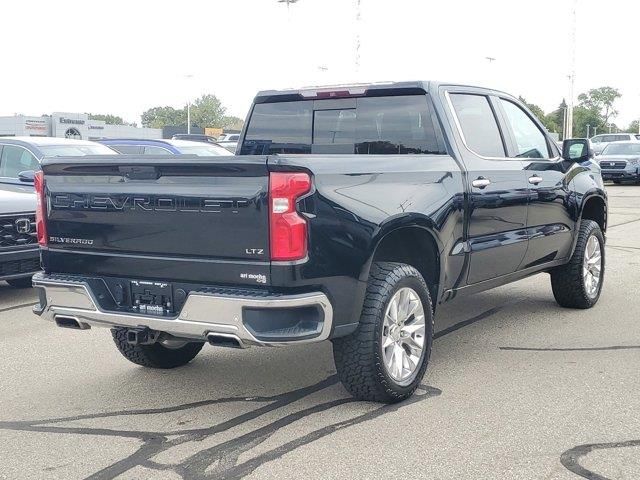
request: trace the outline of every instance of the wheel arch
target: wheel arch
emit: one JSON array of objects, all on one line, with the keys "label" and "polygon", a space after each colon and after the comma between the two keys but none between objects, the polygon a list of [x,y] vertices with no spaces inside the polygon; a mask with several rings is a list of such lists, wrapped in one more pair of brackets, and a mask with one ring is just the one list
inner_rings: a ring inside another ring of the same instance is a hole
[{"label": "wheel arch", "polygon": [[578,238],[578,233],[583,220],[592,220],[599,224],[606,241],[606,233],[608,217],[607,212],[607,204],[606,193],[599,191],[591,191],[583,196],[582,201],[579,207],[571,252],[571,256],[575,250]]},{"label": "wheel arch", "polygon": [[363,280],[368,279],[372,263],[381,261],[405,263],[413,266],[421,273],[429,287],[434,306],[438,303],[441,293],[442,280],[441,276],[443,271],[441,257],[442,247],[438,236],[429,218],[415,218],[408,220],[405,216],[388,222],[382,226],[372,242],[373,246],[368,261],[363,269]]},{"label": "wheel arch", "polygon": [[593,220],[600,225],[601,230],[605,233],[607,228],[607,202],[605,197],[599,193],[595,192],[584,197],[580,211],[579,221],[586,219]]}]

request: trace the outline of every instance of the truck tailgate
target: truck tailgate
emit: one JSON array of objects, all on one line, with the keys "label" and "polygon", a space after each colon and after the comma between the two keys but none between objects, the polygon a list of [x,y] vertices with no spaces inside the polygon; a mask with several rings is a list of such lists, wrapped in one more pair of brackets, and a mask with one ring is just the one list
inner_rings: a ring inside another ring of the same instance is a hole
[{"label": "truck tailgate", "polygon": [[47,228],[49,243],[45,267],[53,272],[113,275],[237,284],[267,284],[269,279],[268,171],[265,157],[138,157],[123,155],[112,157],[55,158],[43,161],[48,205]]}]

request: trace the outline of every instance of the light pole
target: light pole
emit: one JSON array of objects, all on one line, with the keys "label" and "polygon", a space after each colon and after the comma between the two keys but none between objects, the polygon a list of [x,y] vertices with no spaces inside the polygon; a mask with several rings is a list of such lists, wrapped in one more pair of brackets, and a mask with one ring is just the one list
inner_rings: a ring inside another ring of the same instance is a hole
[{"label": "light pole", "polygon": [[587,129],[586,138],[590,138],[589,133],[590,135],[590,124],[588,124],[586,125]]},{"label": "light pole", "polygon": [[574,90],[576,71],[576,32],[577,26],[576,17],[578,0],[573,0],[572,17],[571,33],[570,42],[570,54],[571,70],[568,76],[569,80],[569,100],[567,108],[565,138],[571,138],[573,135],[573,121],[574,99]]},{"label": "light pole", "polygon": [[357,75],[359,73],[360,65],[360,57],[361,35],[360,29],[361,27],[361,0],[356,0],[356,34],[355,57],[355,70]]},{"label": "light pole", "polygon": [[[191,99],[190,101],[191,96],[191,92],[188,92],[187,103],[187,134],[191,134],[191,117],[190,113]],[[193,79],[194,75],[192,74],[188,74],[184,76],[187,79]]]}]

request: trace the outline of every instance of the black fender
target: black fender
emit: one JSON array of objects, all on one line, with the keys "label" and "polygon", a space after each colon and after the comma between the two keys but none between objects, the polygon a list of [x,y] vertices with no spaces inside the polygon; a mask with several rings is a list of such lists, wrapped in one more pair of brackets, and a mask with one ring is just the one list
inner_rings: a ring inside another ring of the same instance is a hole
[{"label": "black fender", "polygon": [[[364,264],[360,276],[361,281],[366,282],[369,276],[372,263],[379,248],[383,241],[391,234],[404,229],[414,228],[419,229],[428,235],[434,244],[439,259],[438,266],[438,286],[437,299],[441,297],[443,285],[443,274],[444,270],[443,263],[444,254],[443,256],[444,247],[439,235],[437,233],[437,227],[435,222],[430,217],[414,213],[396,215],[386,220],[377,228],[372,237],[371,246],[367,260]],[[433,302],[437,302],[436,297]]]}]

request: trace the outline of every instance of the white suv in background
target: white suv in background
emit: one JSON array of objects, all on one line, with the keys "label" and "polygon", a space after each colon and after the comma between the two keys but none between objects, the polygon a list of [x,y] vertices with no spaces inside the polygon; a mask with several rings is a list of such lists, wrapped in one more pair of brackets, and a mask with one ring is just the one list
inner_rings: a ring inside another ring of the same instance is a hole
[{"label": "white suv in background", "polygon": [[227,134],[223,134],[217,139],[217,144],[225,148],[231,152],[231,153],[235,153],[240,135],[236,133],[231,133]]},{"label": "white suv in background", "polygon": [[614,134],[602,134],[593,136],[590,140],[592,144],[593,150],[596,155],[600,155],[602,151],[609,143],[621,141],[640,141],[637,134],[627,133],[618,133]]}]

